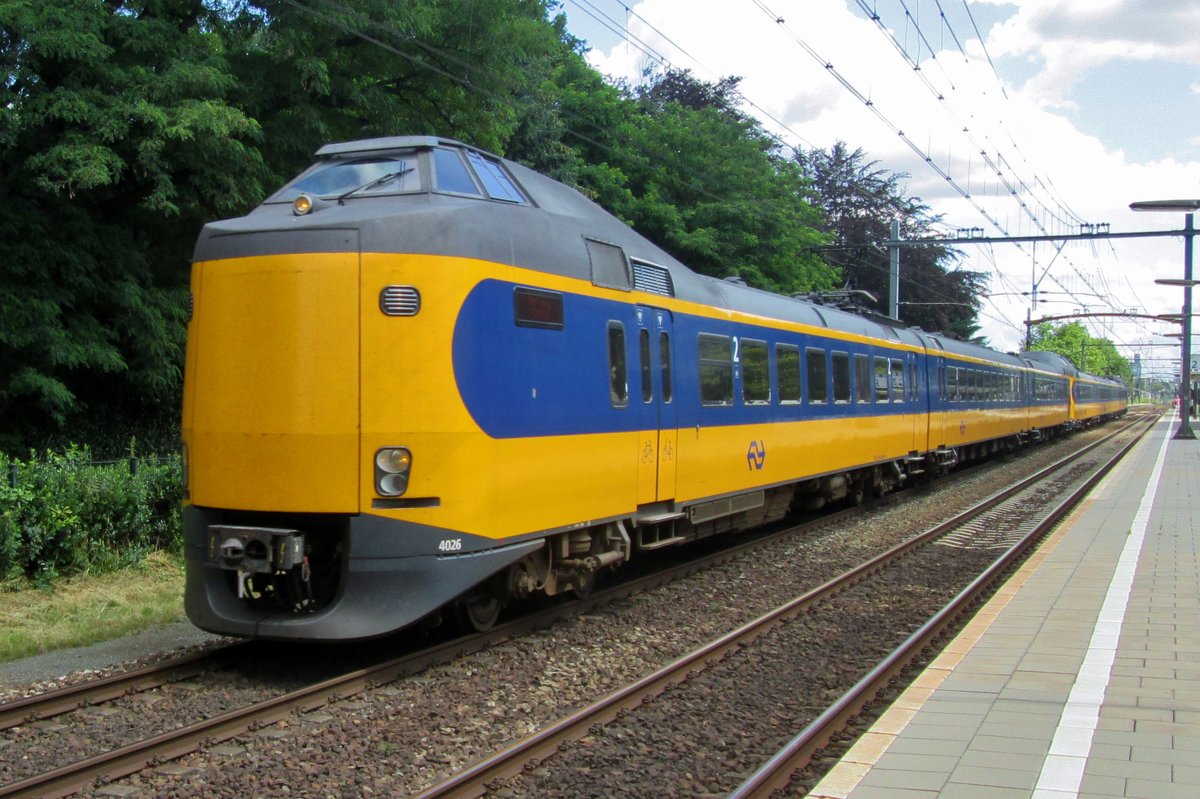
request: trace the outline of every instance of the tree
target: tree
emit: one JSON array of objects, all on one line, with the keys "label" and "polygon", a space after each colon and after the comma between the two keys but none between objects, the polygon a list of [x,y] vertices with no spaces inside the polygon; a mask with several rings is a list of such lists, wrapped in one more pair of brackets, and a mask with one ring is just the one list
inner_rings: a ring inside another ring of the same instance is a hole
[{"label": "tree", "polygon": [[130,434],[158,430],[165,445],[177,427],[190,252],[205,221],[247,213],[272,189],[309,164],[315,148],[330,141],[409,133],[435,133],[503,152],[557,53],[570,51],[560,23],[548,24],[544,0],[159,0],[0,0],[0,62],[6,71],[0,113],[0,263],[0,449],[45,446],[58,436],[85,439],[98,451],[117,449]]},{"label": "tree", "polygon": [[[901,238],[910,239],[932,236],[931,225],[937,220],[918,198],[905,197],[901,186],[902,174],[889,172],[866,160],[862,150],[851,151],[840,141],[827,152],[819,150],[798,152],[795,158],[813,184],[815,201],[825,211],[826,229],[833,235],[833,244],[823,252],[826,258],[843,268],[848,287],[868,291],[879,301],[879,312],[887,312],[889,255],[880,243],[891,238],[891,220],[899,218]],[[943,246],[903,248],[900,269],[900,317],[908,324],[928,330],[948,333],[963,340],[972,340],[978,332],[977,318],[987,275],[954,268],[960,253]]]},{"label": "tree", "polygon": [[0,0],[0,57],[6,73],[0,110],[0,263],[0,414],[0,446],[38,444],[59,427],[110,429],[115,420],[149,416],[172,420],[176,414],[186,300],[187,259],[197,230],[206,218],[240,211],[262,196],[262,163],[254,144],[260,133],[257,123],[225,101],[235,83],[213,15],[201,0],[63,0],[51,4]]},{"label": "tree", "polygon": [[649,76],[643,86],[604,88],[596,75],[582,77],[578,68],[567,64],[558,74],[563,123],[579,157],[570,178],[586,193],[697,272],[717,277],[738,276],[757,287],[784,293],[833,287],[839,276],[814,255],[813,247],[827,240],[815,229],[820,217],[809,201],[809,184],[797,166],[781,155],[778,144],[763,132],[757,122],[735,108],[736,77],[705,85],[686,72],[674,71]]},{"label": "tree", "polygon": [[542,0],[429,0],[400,3],[389,0],[233,0],[224,17],[237,42],[231,59],[241,84],[239,106],[262,125],[267,145],[263,152],[280,182],[308,164],[315,149],[324,143],[382,136],[425,133],[456,138],[502,155],[517,126],[550,57],[568,48],[560,25],[547,24],[548,4]]}]

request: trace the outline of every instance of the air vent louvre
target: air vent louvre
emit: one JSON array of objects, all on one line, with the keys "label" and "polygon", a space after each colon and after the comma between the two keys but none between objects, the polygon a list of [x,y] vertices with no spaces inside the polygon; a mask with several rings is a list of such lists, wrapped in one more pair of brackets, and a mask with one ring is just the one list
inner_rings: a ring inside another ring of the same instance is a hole
[{"label": "air vent louvre", "polygon": [[633,265],[634,273],[634,289],[663,296],[671,297],[675,296],[673,282],[669,271],[663,267],[642,263],[634,261]]},{"label": "air vent louvre", "polygon": [[380,307],[383,313],[390,316],[414,316],[420,311],[420,293],[415,287],[391,285],[382,290],[380,296]]}]

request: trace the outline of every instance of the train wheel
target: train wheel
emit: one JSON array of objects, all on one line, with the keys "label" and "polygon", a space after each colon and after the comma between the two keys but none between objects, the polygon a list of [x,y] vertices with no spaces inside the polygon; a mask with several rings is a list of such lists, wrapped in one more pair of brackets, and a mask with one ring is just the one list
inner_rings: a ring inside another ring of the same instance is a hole
[{"label": "train wheel", "polygon": [[583,599],[590,595],[596,583],[597,575],[597,571],[591,571],[584,577],[575,579],[579,580],[571,590],[574,596],[579,599]]},{"label": "train wheel", "polygon": [[456,617],[461,625],[467,629],[477,632],[485,632],[492,629],[499,617],[503,604],[499,596],[484,591],[480,591],[459,601],[455,606]]}]

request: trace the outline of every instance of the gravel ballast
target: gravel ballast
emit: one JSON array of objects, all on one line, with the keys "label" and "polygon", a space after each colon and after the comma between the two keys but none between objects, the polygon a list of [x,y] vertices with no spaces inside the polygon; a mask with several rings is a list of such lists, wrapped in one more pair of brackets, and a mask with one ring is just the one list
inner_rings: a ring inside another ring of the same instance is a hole
[{"label": "gravel ballast", "polygon": [[[602,608],[321,709],[92,791],[92,795],[167,796],[391,796],[415,792],[792,598],[920,530],[1048,463],[1096,433],[1036,448],[989,470],[935,486],[927,495],[806,538],[778,542],[666,586]],[[709,770],[722,776],[712,781],[696,766],[692,785],[664,795],[699,796],[723,788],[738,770],[757,766],[760,752],[744,749],[726,723],[707,710],[698,718],[676,713],[674,727],[695,738],[665,741],[647,726],[647,763],[685,747],[701,760],[720,750],[731,758]],[[780,703],[778,678],[784,664],[821,651],[810,641],[800,653],[782,646],[736,680],[759,679],[764,703],[753,714],[791,736],[798,711],[834,700],[819,691],[792,707]],[[164,717],[188,718],[203,706],[222,706],[232,698],[170,685],[148,693],[158,699],[120,699]],[[39,761],[47,768],[61,755],[62,737],[31,733],[28,725],[0,733],[0,762]],[[605,792],[618,789],[651,766],[620,761],[580,767],[619,773],[605,777]],[[237,697],[276,694],[294,680],[262,674],[237,686]],[[122,713],[89,718],[86,735],[109,742],[121,739]],[[877,625],[888,626],[888,608],[881,607],[860,617],[844,613],[845,622],[858,625],[863,641],[877,637]],[[565,797],[599,781],[591,770]],[[843,661],[835,656],[824,670],[835,675]],[[14,779],[13,772],[0,768],[0,782]],[[112,735],[104,733],[105,718],[112,718]],[[584,739],[579,751],[599,746]],[[667,708],[666,694],[654,703]],[[516,784],[497,791],[518,791]]]}]

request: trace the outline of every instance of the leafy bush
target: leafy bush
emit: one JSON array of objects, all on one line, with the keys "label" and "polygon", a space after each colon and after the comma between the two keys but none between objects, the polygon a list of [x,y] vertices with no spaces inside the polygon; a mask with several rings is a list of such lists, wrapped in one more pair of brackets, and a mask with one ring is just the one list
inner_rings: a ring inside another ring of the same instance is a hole
[{"label": "leafy bush", "polygon": [[63,453],[46,453],[23,462],[0,454],[0,579],[22,575],[45,586],[60,574],[109,571],[139,562],[149,552],[162,549],[179,552],[182,546],[179,501],[182,493],[179,456],[140,458],[132,454],[118,461],[100,463],[92,461],[89,450],[72,446]]}]

